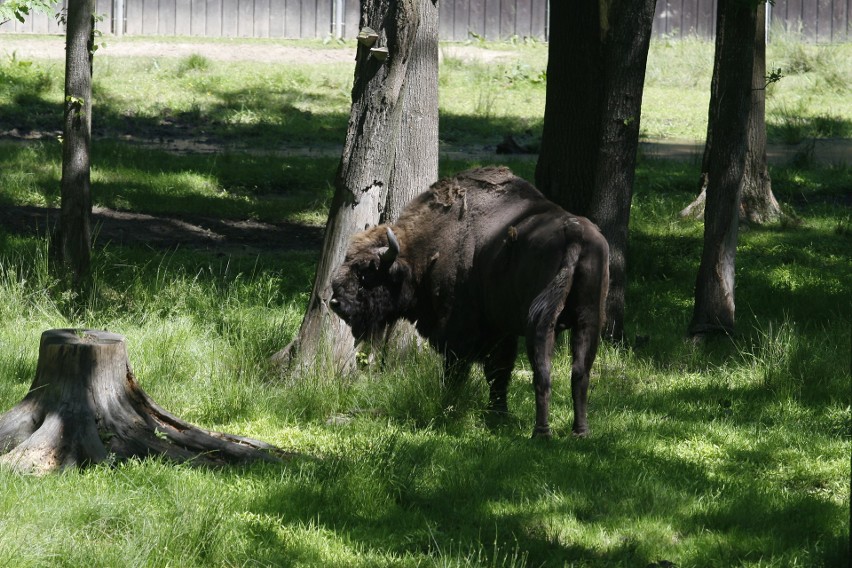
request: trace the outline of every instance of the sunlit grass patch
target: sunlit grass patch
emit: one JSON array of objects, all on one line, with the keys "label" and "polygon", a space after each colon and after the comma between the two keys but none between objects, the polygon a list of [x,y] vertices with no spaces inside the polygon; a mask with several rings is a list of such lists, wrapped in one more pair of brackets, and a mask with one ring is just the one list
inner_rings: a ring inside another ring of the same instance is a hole
[{"label": "sunlit grass patch", "polygon": [[211,61],[206,57],[200,54],[194,53],[179,60],[178,65],[178,75],[180,76],[192,72],[199,72],[208,71],[211,66]]},{"label": "sunlit grass patch", "polygon": [[[325,222],[336,158],[281,158],[270,155],[256,156],[237,154],[213,155],[203,154],[175,155],[155,150],[123,146],[113,142],[104,142],[93,146],[92,195],[93,205],[152,214],[189,214],[242,219],[251,218],[266,221],[288,221],[318,225]],[[5,187],[0,199],[12,204],[59,207],[61,167],[60,147],[46,143],[25,145],[0,142],[0,165],[16,163],[16,167],[5,167],[0,170],[0,182]]]}]

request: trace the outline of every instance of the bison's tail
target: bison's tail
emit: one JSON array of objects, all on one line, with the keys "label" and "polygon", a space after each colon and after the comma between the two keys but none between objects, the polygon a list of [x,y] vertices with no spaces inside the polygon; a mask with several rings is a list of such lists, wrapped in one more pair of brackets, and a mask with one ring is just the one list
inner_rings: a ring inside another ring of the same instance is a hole
[{"label": "bison's tail", "polygon": [[538,296],[532,301],[528,315],[528,324],[530,328],[539,327],[543,325],[547,327],[554,326],[564,307],[573,282],[575,271],[581,254],[582,246],[578,243],[570,246],[563,260],[563,266],[556,276]]}]

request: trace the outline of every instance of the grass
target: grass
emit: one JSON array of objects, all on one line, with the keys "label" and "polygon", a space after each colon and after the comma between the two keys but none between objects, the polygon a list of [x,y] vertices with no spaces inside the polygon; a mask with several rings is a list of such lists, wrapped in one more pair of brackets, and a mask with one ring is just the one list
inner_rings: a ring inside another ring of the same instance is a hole
[{"label": "grass", "polygon": [[[209,140],[245,148],[316,147],[338,146],[345,133],[352,76],[351,63],[271,65],[267,63],[215,61],[203,55],[203,43],[199,43],[199,52],[182,58],[154,57],[113,57],[107,46],[94,64],[95,134],[114,136],[131,131],[135,136]],[[482,44],[494,57],[490,63],[466,60],[449,46],[442,47],[441,88],[441,134],[444,144],[467,146],[495,146],[505,134],[539,136],[543,111],[547,49],[545,44]],[[767,69],[781,69],[784,78],[767,90],[767,125],[770,142],[795,144],[810,138],[847,138],[852,136],[852,112],[844,102],[852,96],[852,47],[848,44],[810,45],[779,29],[768,48]],[[648,63],[642,122],[643,136],[650,139],[664,138],[704,140],[713,56],[711,43],[691,38],[652,41]],[[10,124],[23,131],[54,131],[60,122],[62,61],[56,60],[32,61],[19,59],[13,51],[0,66],[0,109]],[[335,43],[326,47],[314,42],[311,47],[332,50],[351,50],[353,46]],[[116,41],[133,43],[139,38],[127,38]]]},{"label": "grass", "polygon": [[[796,144],[809,138],[852,138],[852,116],[846,103],[852,96],[852,47],[848,44],[805,44],[789,32],[773,30],[771,43],[767,47],[766,66],[768,72],[781,68],[783,79],[767,87],[766,100],[767,135],[770,142]],[[713,48],[708,42],[692,38],[653,41],[649,54],[643,103],[642,126],[644,135],[649,138],[670,138],[703,141],[706,134],[710,82],[713,64]]]},{"label": "grass", "polygon": [[[131,364],[144,389],[165,408],[202,427],[261,438],[300,455],[285,464],[206,470],[149,459],[31,479],[0,470],[0,566],[650,566],[840,566],[848,563],[852,409],[849,362],[852,324],[848,166],[773,166],[773,188],[795,221],[743,232],[737,258],[738,334],[696,345],[684,339],[701,245],[702,225],[676,217],[694,195],[698,164],[641,159],[632,212],[626,326],[634,347],[603,346],[593,375],[589,439],[570,437],[570,360],[563,345],[555,363],[552,423],[557,436],[547,444],[529,439],[534,407],[528,364],[521,357],[509,394],[510,418],[495,423],[485,412],[487,389],[478,370],[456,399],[446,399],[438,357],[427,350],[391,359],[384,371],[364,366],[355,377],[339,378],[319,367],[302,380],[273,373],[267,357],[295,336],[310,291],[317,251],[201,251],[97,244],[94,293],[82,299],[69,296],[48,271],[49,240],[0,232],[0,412],[22,399],[34,378],[40,332],[68,326],[108,329],[126,336]],[[345,125],[347,65],[338,72],[246,63],[243,68],[195,57],[172,60],[110,60],[98,68],[101,131],[213,137],[226,151],[176,154],[108,137],[94,144],[94,199],[99,205],[152,213],[198,214],[322,225],[338,156],[330,152],[309,158],[268,151],[280,144],[338,145]],[[522,45],[523,59],[473,67],[447,57],[442,75],[442,138],[454,148],[500,140],[505,130],[535,129],[541,110],[543,47]],[[58,205],[59,145],[46,140],[36,143],[0,142],[0,205]],[[2,116],[16,126],[53,129],[58,80],[51,62],[5,61],[0,72],[16,80],[0,82]],[[668,115],[672,138],[700,132],[670,93],[703,91],[698,75],[683,77],[690,57],[707,58],[707,43],[654,44],[655,54],[677,54],[649,68],[648,95],[675,79],[668,96],[647,99],[645,128]],[[531,179],[536,163],[485,154],[441,159],[442,174],[498,160]],[[827,90],[811,93],[842,113],[840,94]],[[216,86],[209,99],[188,83]],[[294,124],[296,105],[314,118]],[[243,122],[227,120],[244,107]]]}]

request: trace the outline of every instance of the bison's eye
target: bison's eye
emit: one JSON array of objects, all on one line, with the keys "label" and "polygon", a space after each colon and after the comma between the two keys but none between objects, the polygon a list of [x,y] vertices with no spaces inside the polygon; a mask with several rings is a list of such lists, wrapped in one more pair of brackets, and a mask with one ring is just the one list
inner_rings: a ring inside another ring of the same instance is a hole
[{"label": "bison's eye", "polygon": [[380,283],[379,271],[371,265],[368,265],[358,270],[358,279],[361,286],[369,288],[372,288],[376,286]]}]

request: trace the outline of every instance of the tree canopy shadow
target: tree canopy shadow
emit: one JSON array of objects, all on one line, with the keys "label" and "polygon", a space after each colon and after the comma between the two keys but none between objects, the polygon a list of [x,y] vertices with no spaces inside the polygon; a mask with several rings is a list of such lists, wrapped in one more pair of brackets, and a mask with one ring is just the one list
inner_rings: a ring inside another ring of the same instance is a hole
[{"label": "tree canopy shadow", "polygon": [[[687,413],[671,417],[664,407],[664,426],[613,427],[584,441],[565,437],[542,443],[519,437],[517,432],[455,437],[433,431],[431,438],[396,430],[378,432],[351,457],[331,456],[299,465],[248,509],[254,514],[281,519],[284,525],[336,533],[354,548],[381,556],[429,555],[437,561],[480,555],[480,562],[498,565],[520,556],[522,565],[557,566],[574,563],[592,566],[647,565],[660,560],[657,550],[677,551],[685,563],[706,561],[710,552],[732,559],[750,557],[759,545],[763,553],[788,554],[812,548],[817,535],[836,535],[836,520],[845,514],[842,506],[812,496],[790,502],[774,489],[766,489],[742,473],[743,456],[731,459],[729,476],[719,476],[692,458],[660,450],[658,445],[641,443],[640,439],[661,437],[675,444],[677,435],[700,433],[704,417]],[[262,558],[273,563],[285,543],[280,533],[268,530],[255,533]],[[801,531],[789,523],[797,508],[809,510],[808,522]],[[842,555],[843,541],[824,543],[826,559]],[[753,460],[772,460],[777,448],[746,457]],[[589,535],[607,535],[605,546],[589,544]],[[707,535],[713,535],[710,544],[701,540]]]}]

